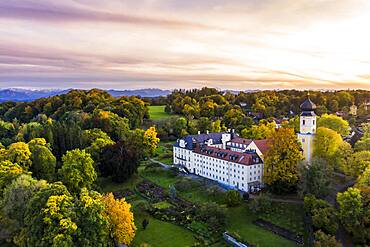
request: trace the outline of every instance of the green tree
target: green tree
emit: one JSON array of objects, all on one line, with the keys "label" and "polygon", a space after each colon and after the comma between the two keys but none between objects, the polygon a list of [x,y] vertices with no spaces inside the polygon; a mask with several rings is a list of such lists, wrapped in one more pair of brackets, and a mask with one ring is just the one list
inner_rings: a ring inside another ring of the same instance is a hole
[{"label": "green tree", "polygon": [[334,236],[326,234],[320,230],[316,232],[315,231],[314,238],[315,238],[314,243],[314,247],[342,247],[342,245],[340,242],[336,240]]},{"label": "green tree", "polygon": [[293,188],[296,186],[299,178],[298,173],[298,162],[302,160],[303,158],[298,141],[293,129],[288,129],[280,128],[273,134],[271,142],[271,146],[267,153],[265,157],[264,174],[264,180],[267,185],[274,191],[280,193]]},{"label": "green tree", "polygon": [[331,129],[344,136],[348,135],[350,130],[349,123],[345,120],[335,115],[329,114],[331,115],[325,114],[318,118],[317,122],[317,126],[319,127],[323,127]]},{"label": "green tree", "polygon": [[370,218],[369,209],[370,211],[369,205],[365,208],[363,201],[363,197],[360,190],[356,188],[349,188],[348,190],[342,193],[337,193],[337,201],[339,205],[339,217],[341,221],[347,230],[354,236],[354,240],[358,243],[365,243],[370,240],[369,227]]},{"label": "green tree", "polygon": [[314,196],[319,198],[323,198],[327,196],[331,190],[331,186],[332,176],[333,170],[331,166],[329,166],[325,160],[319,158],[315,158],[311,160],[310,164],[304,162],[303,161],[299,167],[299,174],[300,178],[299,181],[299,185],[298,185],[301,196],[308,194],[314,195]]},{"label": "green tree", "polygon": [[75,221],[79,229],[76,234],[74,242],[76,246],[112,246],[112,242],[109,235],[109,227],[110,227],[108,219],[104,215],[105,206],[102,201],[102,197],[98,192],[89,191],[85,188],[83,188],[80,193],[79,198],[75,204],[76,210],[76,219]]},{"label": "green tree", "polygon": [[38,138],[31,140],[28,144],[31,152],[31,156],[32,164],[31,170],[36,178],[41,179],[45,179],[50,181],[54,178],[56,163],[56,159],[50,149],[50,145],[46,145],[46,140],[42,138]]},{"label": "green tree", "polygon": [[66,187],[59,182],[57,183],[49,184],[47,187],[43,188],[36,192],[27,205],[25,216],[25,229],[24,231],[25,235],[23,239],[22,246],[38,246],[42,247],[53,246],[73,246],[73,242],[72,235],[76,233],[77,229],[76,223],[72,220],[74,212],[72,198]]},{"label": "green tree", "polygon": [[370,186],[370,166],[368,166],[364,171],[358,178],[356,183],[356,187],[359,188],[369,188]]},{"label": "green tree", "polygon": [[262,193],[253,199],[249,206],[249,207],[253,212],[257,214],[264,213],[271,211],[272,207],[272,202],[270,194],[266,193]]},{"label": "green tree", "polygon": [[271,123],[256,125],[254,125],[250,128],[243,129],[241,132],[241,136],[244,138],[255,139],[262,139],[271,138],[273,135],[276,129],[276,124],[273,122],[269,122]]},{"label": "green tree", "polygon": [[351,155],[348,159],[348,161],[344,167],[343,166],[343,171],[344,171],[346,175],[351,176],[356,178],[362,174],[365,170],[366,168],[370,167],[370,151],[359,151],[361,152],[356,152]]},{"label": "green tree", "polygon": [[335,161],[335,155],[339,147],[342,145],[343,141],[341,137],[338,133],[333,130],[323,127],[319,127],[315,136],[314,141],[314,146],[313,155],[316,157],[321,157],[334,166],[333,161]]},{"label": "green tree", "polygon": [[234,190],[230,190],[226,192],[225,200],[226,198],[226,204],[230,207],[232,207],[240,205],[242,201],[242,197],[238,191]]},{"label": "green tree", "polygon": [[76,149],[67,152],[62,158],[63,164],[61,168],[60,168],[58,172],[61,180],[71,191],[76,193],[80,191],[83,187],[90,188],[96,179],[97,175],[94,168],[94,162],[91,158],[91,155],[87,153],[83,150]]},{"label": "green tree", "polygon": [[26,210],[26,206],[28,202],[37,191],[47,186],[46,181],[43,180],[39,181],[26,174],[22,174],[15,179],[5,188],[1,202],[1,214],[3,219],[6,223],[3,227],[9,232],[14,243],[20,245],[24,236],[22,234],[22,230],[24,226],[24,215]]},{"label": "green tree", "polygon": [[15,179],[22,174],[26,173],[25,172],[22,167],[18,165],[6,160],[7,161],[0,161],[0,197],[2,196],[4,188]]}]

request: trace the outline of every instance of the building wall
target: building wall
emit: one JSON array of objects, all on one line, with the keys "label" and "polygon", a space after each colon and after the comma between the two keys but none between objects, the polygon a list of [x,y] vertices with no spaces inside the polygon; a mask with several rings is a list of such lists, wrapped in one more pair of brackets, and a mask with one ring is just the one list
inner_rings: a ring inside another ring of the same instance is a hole
[{"label": "building wall", "polygon": [[316,116],[301,116],[300,119],[300,133],[304,133],[304,134],[308,133],[312,133],[311,134],[316,132]]},{"label": "building wall", "polygon": [[247,166],[233,162],[220,159],[192,152],[192,150],[188,150],[184,148],[176,147],[173,148],[174,160],[174,164],[181,165],[185,166],[190,172],[195,174],[218,182],[233,187],[242,191],[249,192],[248,183],[257,181],[262,183],[263,169],[263,163],[256,164]]},{"label": "building wall", "polygon": [[314,135],[312,134],[306,134],[298,133],[298,139],[302,146],[304,159],[309,162],[311,159],[313,151],[313,143]]}]

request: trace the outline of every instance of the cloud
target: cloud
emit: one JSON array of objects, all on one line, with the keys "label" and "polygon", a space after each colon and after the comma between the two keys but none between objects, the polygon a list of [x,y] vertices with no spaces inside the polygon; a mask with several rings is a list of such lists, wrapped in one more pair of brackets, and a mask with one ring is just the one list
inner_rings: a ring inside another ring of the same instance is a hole
[{"label": "cloud", "polygon": [[250,1],[240,0],[223,1],[219,0],[189,1],[171,0],[116,1],[112,0],[69,0],[59,1],[13,0],[0,2],[0,86],[13,85],[63,87],[101,87],[105,88],[162,87],[168,88],[212,86],[237,89],[258,88],[326,88],[370,87],[370,79],[367,75],[370,69],[368,44],[370,37],[365,31],[370,20],[370,6],[366,1],[358,0],[329,1],[287,0]]},{"label": "cloud", "polygon": [[63,23],[74,22],[105,22],[138,25],[159,26],[169,28],[210,28],[210,26],[194,22],[146,16],[138,16],[125,13],[117,13],[104,11],[100,11],[83,8],[75,8],[60,6],[44,5],[38,6],[38,5],[27,7],[2,4],[0,7],[0,19],[32,20],[34,21]]}]

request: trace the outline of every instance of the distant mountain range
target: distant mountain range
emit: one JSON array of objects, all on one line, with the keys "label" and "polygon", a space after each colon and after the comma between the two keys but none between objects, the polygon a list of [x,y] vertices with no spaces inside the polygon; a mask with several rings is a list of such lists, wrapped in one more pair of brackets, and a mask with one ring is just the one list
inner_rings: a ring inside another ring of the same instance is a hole
[{"label": "distant mountain range", "polygon": [[[10,101],[23,102],[27,102],[35,100],[40,98],[49,97],[62,94],[66,94],[73,89],[42,89],[38,90],[17,88],[8,88],[6,89],[0,89],[0,102]],[[109,93],[114,97],[127,96],[154,97],[165,96],[172,92],[168,90],[155,89],[149,88],[150,89],[126,90],[105,90]]]}]

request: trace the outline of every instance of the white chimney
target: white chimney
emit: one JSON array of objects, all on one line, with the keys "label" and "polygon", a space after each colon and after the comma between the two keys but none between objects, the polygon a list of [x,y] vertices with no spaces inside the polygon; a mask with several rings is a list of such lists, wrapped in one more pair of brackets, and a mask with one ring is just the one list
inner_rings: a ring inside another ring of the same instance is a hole
[{"label": "white chimney", "polygon": [[209,131],[207,129],[206,133],[209,134]]},{"label": "white chimney", "polygon": [[198,131],[198,135],[200,135],[200,131]]}]

